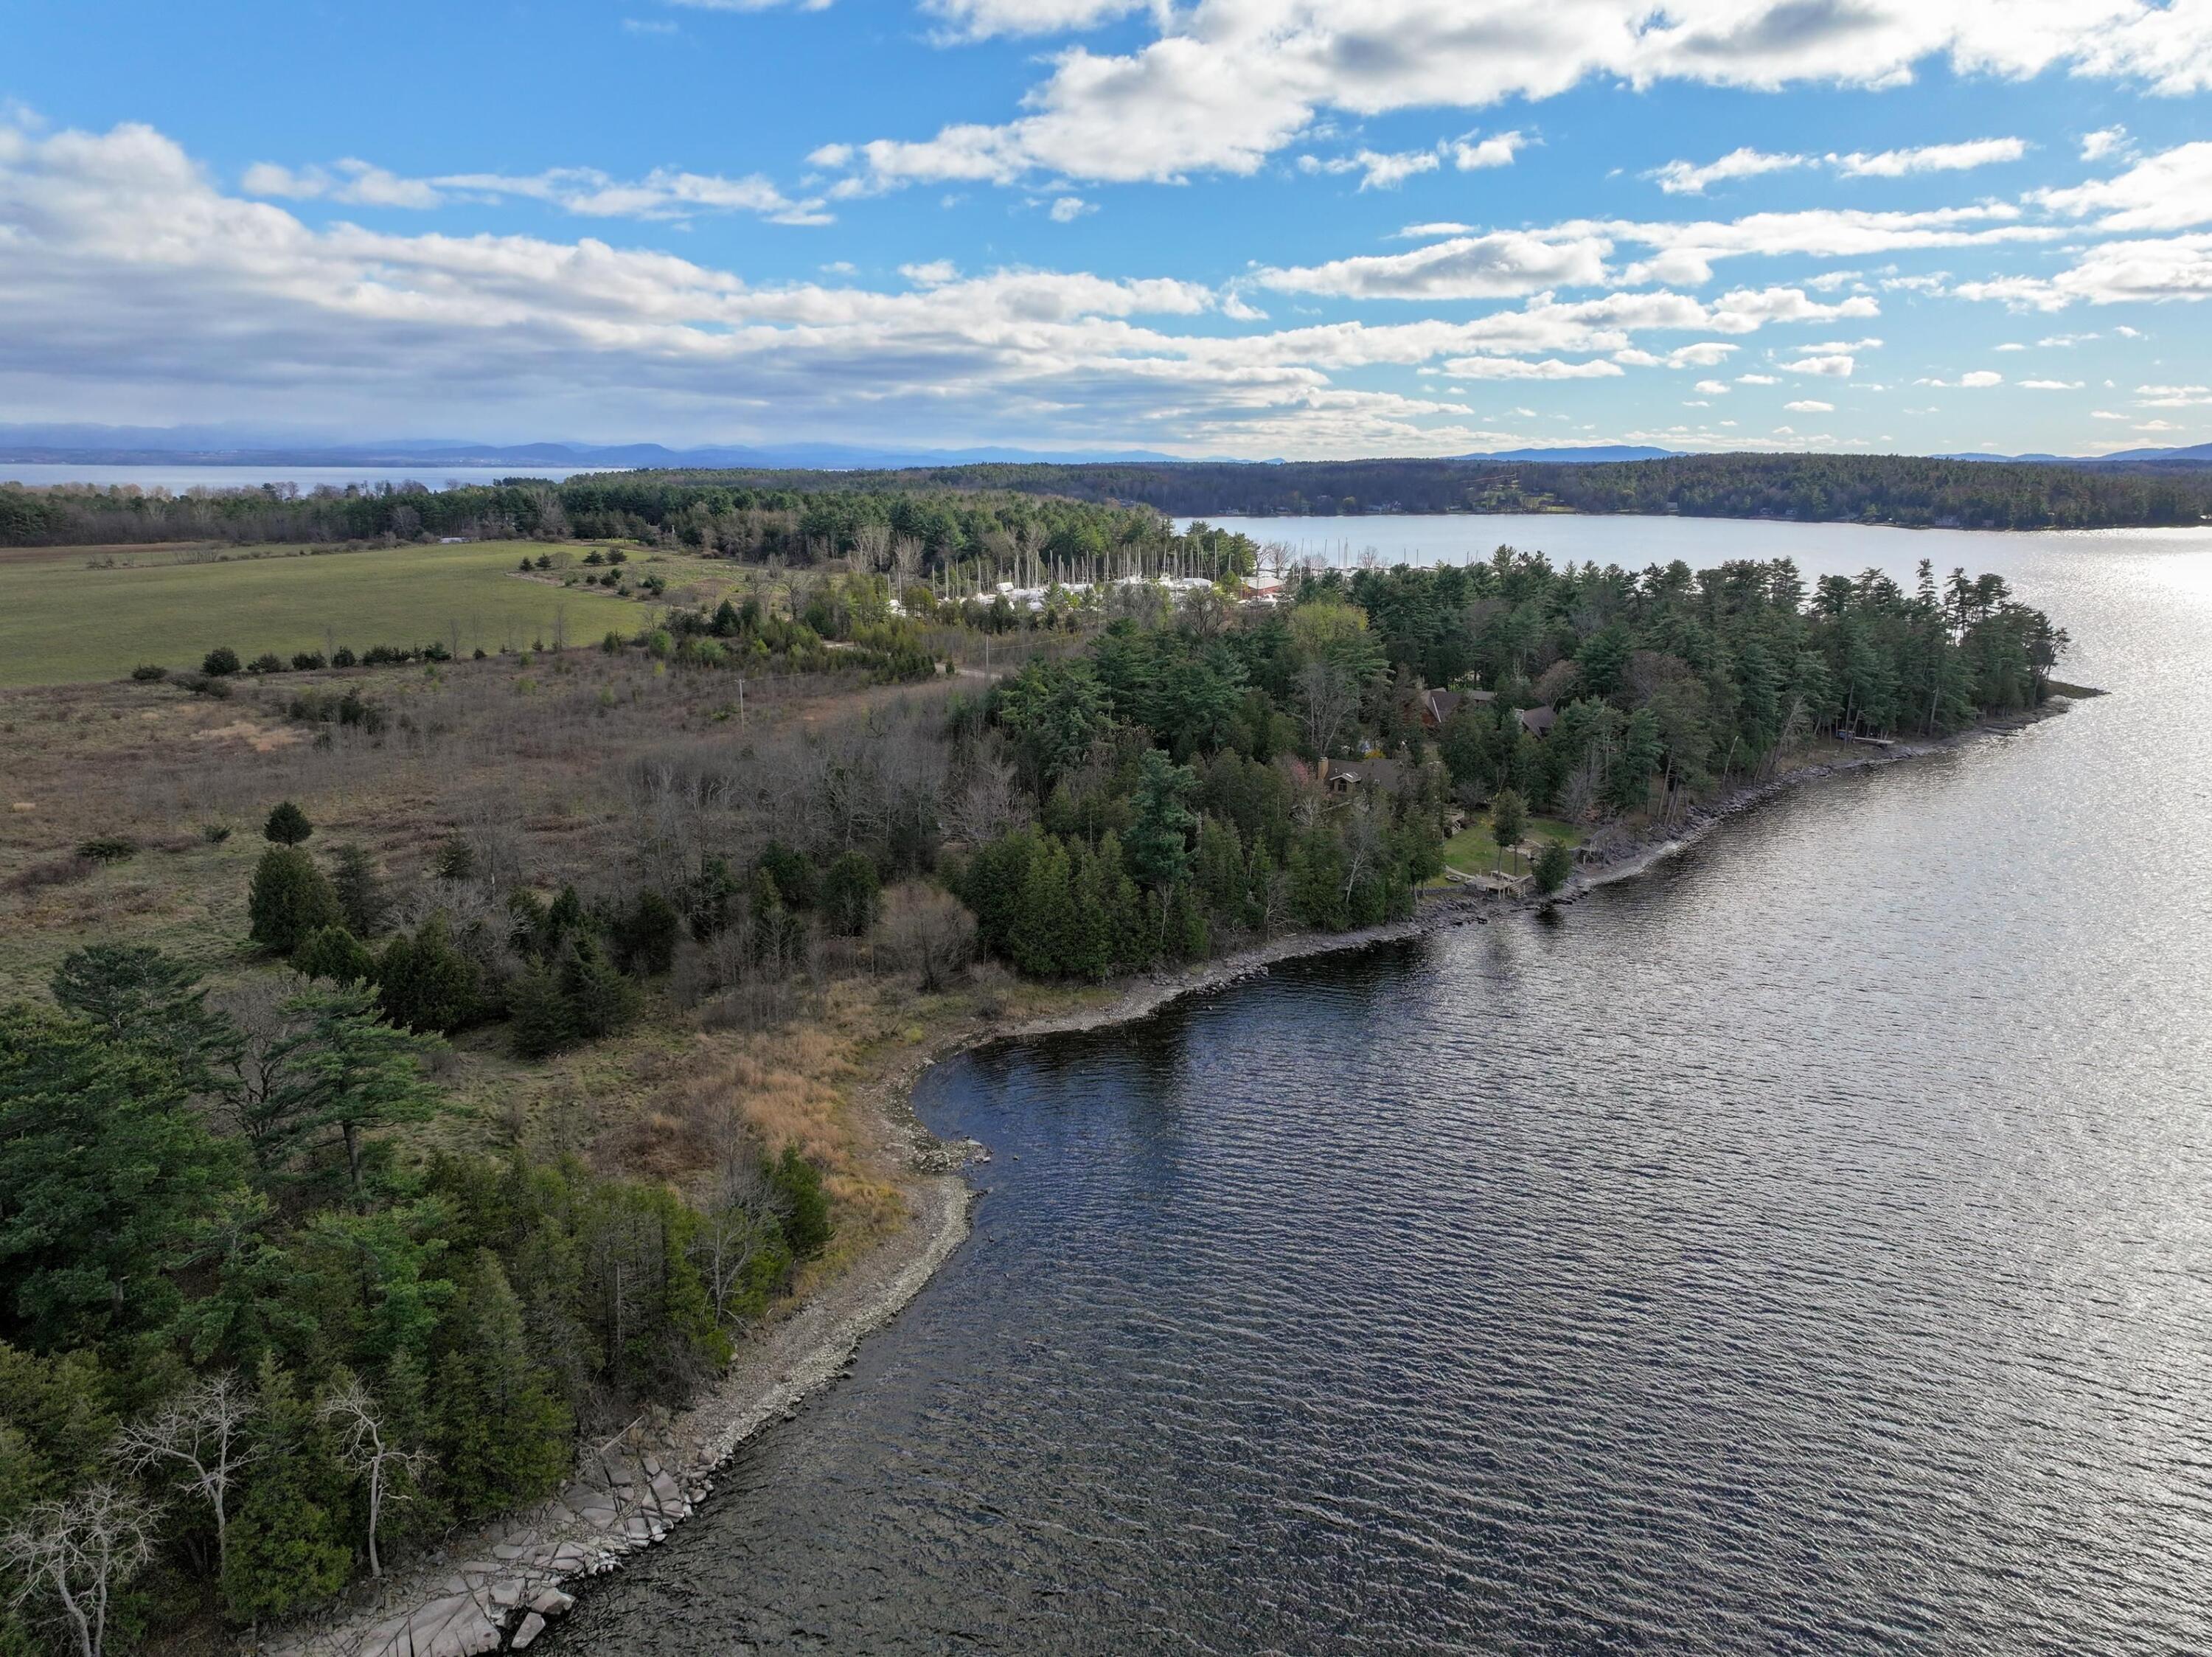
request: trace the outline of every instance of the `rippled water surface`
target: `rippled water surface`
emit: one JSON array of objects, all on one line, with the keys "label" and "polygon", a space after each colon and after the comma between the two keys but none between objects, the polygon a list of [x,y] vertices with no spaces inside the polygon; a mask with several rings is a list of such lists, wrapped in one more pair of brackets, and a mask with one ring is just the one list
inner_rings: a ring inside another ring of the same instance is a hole
[{"label": "rippled water surface", "polygon": [[1941,758],[1801,789],[1744,818],[1654,875],[1561,910],[1290,967],[1120,1032],[993,1051],[933,1072],[920,1103],[934,1126],[993,1145],[973,1239],[905,1315],[863,1347],[854,1376],[744,1450],[707,1509],[667,1547],[590,1593],[556,1642],[574,1651],[2177,1653],[2212,1650],[2212,535],[1808,538],[1766,528],[1812,572],[1929,557],[2002,570],[2083,640],[2074,673],[2115,691],[2061,718]]}]

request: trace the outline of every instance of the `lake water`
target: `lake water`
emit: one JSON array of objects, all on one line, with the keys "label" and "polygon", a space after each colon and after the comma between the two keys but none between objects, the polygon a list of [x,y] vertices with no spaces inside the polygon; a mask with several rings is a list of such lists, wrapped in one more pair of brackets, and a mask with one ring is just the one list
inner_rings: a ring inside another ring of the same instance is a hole
[{"label": "lake water", "polygon": [[[2212,1649],[2212,534],[2014,537],[1547,518],[1548,551],[1629,563],[1789,551],[1811,572],[1936,561],[2000,570],[2082,641],[2070,673],[2113,692],[2039,725],[1932,758],[1791,791],[1659,869],[1559,911],[1295,965],[1117,1032],[1006,1047],[939,1067],[918,1100],[933,1125],[994,1146],[973,1237],[905,1314],[863,1345],[854,1375],[744,1447],[697,1520],[584,1600],[551,1642],[568,1651],[2174,1654]],[[1479,549],[1504,539],[1498,520],[1459,520]]]},{"label": "lake water", "polygon": [[550,468],[515,466],[418,467],[399,469],[214,466],[113,466],[0,461],[0,484],[13,482],[33,486],[67,484],[134,485],[149,491],[159,487],[180,495],[195,489],[225,490],[291,483],[304,495],[319,487],[374,486],[415,482],[435,491],[464,484],[485,484],[514,475],[556,481],[578,473],[578,468]]}]

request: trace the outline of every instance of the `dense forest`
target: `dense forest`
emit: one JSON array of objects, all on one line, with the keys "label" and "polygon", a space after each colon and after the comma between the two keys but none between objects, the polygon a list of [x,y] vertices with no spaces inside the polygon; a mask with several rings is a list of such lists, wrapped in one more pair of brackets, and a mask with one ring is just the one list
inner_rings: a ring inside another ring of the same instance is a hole
[{"label": "dense forest", "polygon": [[[564,702],[507,729],[527,663],[416,663],[436,717],[384,709],[374,668],[290,691],[286,716],[319,733],[296,765],[356,765],[364,789],[386,746],[483,754],[501,739],[569,752],[601,729],[634,824],[582,888],[532,872],[500,825],[450,834],[404,905],[359,846],[319,847],[308,813],[287,800],[267,810],[246,907],[260,978],[218,997],[176,958],[124,941],[78,947],[37,999],[0,1010],[0,1565],[9,1587],[0,1651],[116,1649],[195,1617],[248,1628],[317,1603],[472,1518],[541,1496],[565,1478],[578,1440],[700,1387],[832,1223],[821,1171],[793,1145],[732,1130],[702,1183],[611,1175],[574,1161],[426,1151],[451,1104],[432,1072],[445,1040],[477,1030],[521,1065],[614,1039],[647,1018],[789,1017],[837,959],[935,987],[979,971],[1078,982],[1208,956],[1289,929],[1346,929],[1407,915],[1444,867],[1449,835],[1482,813],[1508,847],[1536,813],[1602,839],[1662,822],[1822,734],[1939,734],[2042,701],[2067,637],[1993,576],[1804,578],[1789,560],[1622,570],[1501,550],[1474,566],[1297,573],[1284,603],[1239,603],[1235,585],[1132,583],[1029,611],[920,585],[895,613],[886,576],[852,570],[818,583],[795,617],[733,603],[669,611],[587,653]],[[720,510],[792,514],[822,537],[1007,537],[1042,570],[1060,533],[1127,523],[1183,562],[1249,563],[1249,542],[1165,538],[1158,520],[1001,495],[970,503],[849,491],[850,531],[811,499]],[[871,673],[901,700],[824,732],[733,739],[726,685],[781,659],[793,675]],[[984,627],[1018,667],[973,688],[943,676],[927,631]],[[274,685],[216,651],[183,689]],[[590,509],[627,515],[663,499],[644,483]],[[1536,860],[1535,885],[1555,889],[1572,868],[1564,848]],[[712,710],[697,725],[654,712],[662,696]],[[79,862],[132,854],[119,839],[80,848]]]},{"label": "dense forest", "polygon": [[2008,529],[2196,524],[2212,513],[2212,468],[1992,463],[1911,457],[1730,454],[1605,464],[1508,464],[1471,459],[1253,464],[984,465],[892,472],[627,472],[433,490],[414,486],[295,490],[286,485],[174,495],[125,486],[0,487],[0,545],[138,544],[176,540],[356,542],[440,538],[630,538],[745,557],[804,563],[875,551],[886,566],[904,550],[918,570],[1000,553],[1000,563],[1041,551],[1065,564],[1158,544],[1167,533],[1159,515],[1194,516],[1549,511],[1749,517]]}]

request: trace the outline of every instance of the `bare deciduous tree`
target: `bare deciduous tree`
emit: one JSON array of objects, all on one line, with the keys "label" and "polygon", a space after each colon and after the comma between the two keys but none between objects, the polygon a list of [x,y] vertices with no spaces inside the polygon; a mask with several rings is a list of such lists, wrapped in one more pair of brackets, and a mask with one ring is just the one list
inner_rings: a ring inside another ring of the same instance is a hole
[{"label": "bare deciduous tree", "polygon": [[240,1471],[258,1458],[261,1451],[246,1437],[245,1428],[257,1409],[252,1395],[234,1374],[225,1373],[191,1385],[146,1416],[124,1428],[113,1451],[121,1464],[135,1474],[159,1469],[173,1478],[179,1491],[200,1496],[211,1508],[216,1530],[218,1576],[227,1562],[228,1510],[230,1490]]},{"label": "bare deciduous tree", "polygon": [[1300,670],[1297,683],[1305,734],[1317,757],[1327,758],[1358,706],[1358,687],[1349,673],[1334,663],[1324,660],[1311,661]]},{"label": "bare deciduous tree", "polygon": [[366,1481],[368,1504],[367,1537],[372,1579],[381,1576],[378,1538],[383,1510],[388,1501],[405,1499],[405,1490],[394,1491],[392,1482],[395,1473],[415,1474],[425,1459],[422,1452],[404,1450],[386,1441],[379,1406],[364,1385],[350,1374],[342,1374],[340,1380],[320,1404],[321,1415],[337,1423],[341,1455]]},{"label": "bare deciduous tree", "polygon": [[46,1593],[58,1602],[78,1657],[103,1657],[109,1610],[114,1593],[146,1563],[152,1552],[155,1510],[134,1493],[102,1481],[91,1485],[65,1501],[36,1503],[0,1539],[0,1562],[22,1579],[14,1601],[19,1607]]}]

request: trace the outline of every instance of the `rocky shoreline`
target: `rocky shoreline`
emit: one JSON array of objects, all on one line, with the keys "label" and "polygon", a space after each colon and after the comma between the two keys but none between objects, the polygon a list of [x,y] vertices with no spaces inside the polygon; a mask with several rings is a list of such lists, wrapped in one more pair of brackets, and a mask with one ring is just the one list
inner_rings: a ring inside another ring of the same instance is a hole
[{"label": "rocky shoreline", "polygon": [[1691,846],[1734,815],[1798,784],[1936,753],[2064,711],[2069,701],[2056,697],[2041,710],[1946,737],[1797,767],[1741,788],[1626,847],[1611,861],[1582,868],[1551,899],[1454,890],[1426,894],[1413,917],[1352,933],[1292,935],[1186,971],[1148,975],[1093,1006],[962,1036],[879,1081],[858,1104],[873,1118],[882,1148],[901,1165],[911,1221],[743,1347],[711,1393],[687,1411],[649,1414],[580,1457],[576,1476],[557,1497],[450,1543],[416,1568],[363,1588],[321,1617],[246,1646],[267,1657],[460,1657],[529,1648],[574,1602],[568,1587],[662,1540],[713,1489],[713,1474],[750,1437],[818,1388],[848,1373],[859,1342],[906,1307],[967,1236],[973,1192],[961,1170],[989,1154],[973,1141],[945,1143],[920,1124],[910,1106],[914,1084],[931,1063],[981,1045],[1103,1028],[1142,1018],[1174,1002],[1261,974],[1279,962],[1374,946],[1516,910],[1571,901],[1600,886],[1634,877]]}]

